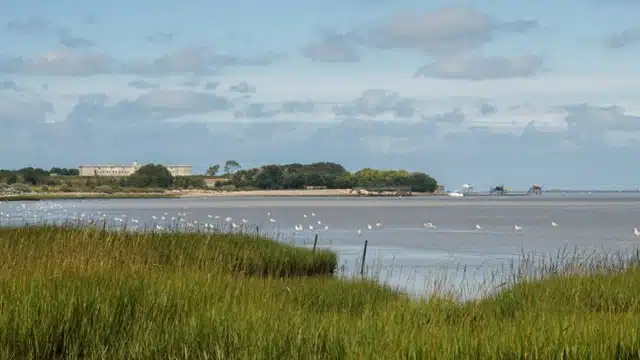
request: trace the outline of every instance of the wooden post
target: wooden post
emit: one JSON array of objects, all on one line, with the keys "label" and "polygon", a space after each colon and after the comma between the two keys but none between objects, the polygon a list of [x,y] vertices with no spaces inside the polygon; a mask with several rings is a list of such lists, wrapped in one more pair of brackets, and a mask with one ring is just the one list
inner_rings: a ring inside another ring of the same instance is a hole
[{"label": "wooden post", "polygon": [[368,244],[368,240],[365,240],[363,253],[362,256],[361,266],[360,275],[363,276],[364,276],[365,266],[366,256]]},{"label": "wooden post", "polygon": [[313,246],[313,253],[315,253],[318,240],[318,234],[315,234],[315,236]]}]

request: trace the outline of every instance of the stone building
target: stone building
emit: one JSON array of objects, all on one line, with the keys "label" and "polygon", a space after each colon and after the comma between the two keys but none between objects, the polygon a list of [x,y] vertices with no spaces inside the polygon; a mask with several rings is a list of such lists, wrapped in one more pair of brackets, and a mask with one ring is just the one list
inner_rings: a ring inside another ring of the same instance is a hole
[{"label": "stone building", "polygon": [[[122,177],[131,175],[142,166],[136,162],[134,162],[130,165],[83,165],[79,166],[79,176],[93,176],[116,177]],[[192,172],[192,165],[162,165],[166,167],[173,176],[190,176]]]}]

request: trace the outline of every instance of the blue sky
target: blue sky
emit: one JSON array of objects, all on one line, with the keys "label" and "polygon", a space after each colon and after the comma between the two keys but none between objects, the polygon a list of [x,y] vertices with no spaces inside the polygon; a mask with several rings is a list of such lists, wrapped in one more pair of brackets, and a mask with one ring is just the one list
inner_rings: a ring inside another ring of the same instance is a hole
[{"label": "blue sky", "polygon": [[637,20],[639,0],[508,1],[504,0],[448,1],[355,0],[295,1],[157,1],[113,2],[0,0],[0,164],[0,168],[74,166],[86,163],[170,162],[192,164],[196,172],[231,158],[248,167],[269,163],[335,161],[355,170],[365,167],[398,168],[428,172],[452,190],[468,182],[482,189],[501,182],[513,188],[526,188],[533,182],[547,187],[640,188],[640,167],[634,166],[640,149],[640,30]]}]

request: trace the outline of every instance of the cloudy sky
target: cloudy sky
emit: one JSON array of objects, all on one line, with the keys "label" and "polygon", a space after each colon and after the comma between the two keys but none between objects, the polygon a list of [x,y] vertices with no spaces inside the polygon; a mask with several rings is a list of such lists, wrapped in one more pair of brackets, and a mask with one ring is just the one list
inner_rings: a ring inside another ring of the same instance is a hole
[{"label": "cloudy sky", "polygon": [[195,172],[203,172],[207,166],[233,158],[246,167],[268,163],[330,161],[342,163],[352,171],[364,167],[397,168],[428,172],[452,190],[467,182],[483,189],[501,182],[513,188],[526,188],[533,182],[548,187],[640,187],[640,65],[639,0],[500,0],[446,1],[388,0],[262,1],[146,0],[106,2],[70,0],[0,0],[0,168],[74,166],[81,164],[147,162],[193,164]]}]

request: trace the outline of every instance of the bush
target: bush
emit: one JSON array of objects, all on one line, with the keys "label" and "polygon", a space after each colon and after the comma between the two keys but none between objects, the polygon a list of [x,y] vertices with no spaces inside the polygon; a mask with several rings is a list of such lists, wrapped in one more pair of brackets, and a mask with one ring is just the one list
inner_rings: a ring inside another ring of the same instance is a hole
[{"label": "bush", "polygon": [[26,193],[31,192],[31,188],[28,185],[20,183],[15,183],[10,186],[11,190],[18,193]]},{"label": "bush", "polygon": [[100,185],[95,188],[95,191],[101,193],[112,194],[114,193],[114,189],[111,186],[107,185]]},{"label": "bush", "polygon": [[70,192],[72,191],[72,187],[68,184],[64,183],[57,189],[61,192]]}]

